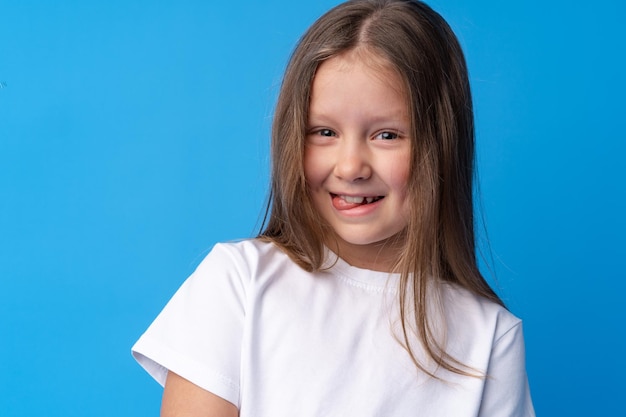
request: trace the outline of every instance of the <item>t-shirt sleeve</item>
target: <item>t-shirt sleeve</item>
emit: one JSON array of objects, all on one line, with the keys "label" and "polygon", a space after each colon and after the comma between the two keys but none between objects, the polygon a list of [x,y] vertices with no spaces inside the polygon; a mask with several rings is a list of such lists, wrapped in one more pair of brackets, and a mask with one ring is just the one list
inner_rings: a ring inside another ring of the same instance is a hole
[{"label": "t-shirt sleeve", "polygon": [[228,245],[218,244],[184,283],[133,347],[132,354],[142,367],[163,386],[169,370],[238,406],[241,345],[244,324],[246,285],[249,274],[246,265]]},{"label": "t-shirt sleeve", "polygon": [[492,349],[479,415],[483,417],[534,417],[535,415],[531,399],[525,363],[525,348],[521,321],[517,323],[496,340]]}]

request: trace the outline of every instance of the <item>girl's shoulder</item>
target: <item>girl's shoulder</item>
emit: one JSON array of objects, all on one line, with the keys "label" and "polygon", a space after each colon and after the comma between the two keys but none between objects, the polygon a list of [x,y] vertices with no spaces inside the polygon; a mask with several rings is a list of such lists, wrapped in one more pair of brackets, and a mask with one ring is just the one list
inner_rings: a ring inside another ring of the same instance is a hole
[{"label": "girl's shoulder", "polygon": [[442,286],[442,300],[449,328],[456,333],[465,333],[469,336],[487,333],[493,336],[493,342],[497,342],[501,337],[511,331],[521,331],[522,320],[514,315],[505,307],[497,303],[475,294],[468,290],[457,285],[447,283]]},{"label": "girl's shoulder", "polygon": [[277,252],[281,252],[273,243],[268,241],[257,238],[246,238],[242,239],[238,239],[216,243],[211,251],[211,252],[218,251],[223,253],[240,254],[237,256],[250,257],[254,258],[257,257],[262,257]]},{"label": "girl's shoulder", "polygon": [[217,243],[202,262],[201,265],[208,262],[211,263],[216,262],[230,264],[243,267],[243,266],[254,267],[255,265],[282,262],[291,262],[286,254],[279,248],[274,243],[257,238],[250,238],[246,239],[236,240],[225,242]]},{"label": "girl's shoulder", "polygon": [[290,259],[288,255],[273,243],[255,238],[220,243],[216,244],[198,266],[193,275],[217,277],[230,280],[235,279],[244,282],[257,278],[261,275],[268,275],[268,271],[290,271],[299,269],[295,263]]}]

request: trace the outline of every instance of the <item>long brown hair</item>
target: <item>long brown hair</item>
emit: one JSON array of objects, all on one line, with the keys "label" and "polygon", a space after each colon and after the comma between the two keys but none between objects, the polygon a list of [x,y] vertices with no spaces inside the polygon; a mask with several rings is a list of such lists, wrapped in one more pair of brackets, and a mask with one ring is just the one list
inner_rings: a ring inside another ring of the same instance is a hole
[{"label": "long brown hair", "polygon": [[304,144],[312,82],[318,65],[325,60],[359,47],[382,58],[401,78],[405,87],[411,121],[411,172],[408,185],[411,211],[404,237],[404,248],[398,255],[396,272],[400,273],[399,305],[402,328],[400,340],[418,368],[434,377],[434,369],[417,359],[416,347],[410,344],[415,332],[423,349],[436,366],[462,375],[477,375],[474,371],[447,353],[444,340],[430,317],[434,308],[441,308],[438,289],[442,282],[452,283],[499,304],[504,305],[480,274],[476,261],[473,206],[474,130],[471,94],[465,61],[459,42],[443,18],[424,3],[410,0],[353,0],[333,8],[314,23],[300,40],[286,69],[273,121],[271,153],[272,157],[271,195],[266,214],[267,224],[259,237],[276,243],[299,265],[309,271],[320,270],[324,261],[324,245],[332,235],[313,207],[308,194],[303,168]]}]

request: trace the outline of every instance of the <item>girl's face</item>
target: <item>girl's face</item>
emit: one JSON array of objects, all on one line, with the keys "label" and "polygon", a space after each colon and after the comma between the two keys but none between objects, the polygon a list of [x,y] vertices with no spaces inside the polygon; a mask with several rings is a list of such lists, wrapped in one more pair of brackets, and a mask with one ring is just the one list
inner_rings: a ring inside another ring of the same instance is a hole
[{"label": "girl's face", "polygon": [[402,240],[396,237],[406,226],[409,211],[407,195],[411,146],[410,127],[407,105],[400,78],[385,66],[381,59],[370,54],[350,52],[324,61],[319,67],[313,80],[304,159],[304,171],[314,207],[332,228],[336,236],[336,242],[325,242],[353,266],[389,272]]}]

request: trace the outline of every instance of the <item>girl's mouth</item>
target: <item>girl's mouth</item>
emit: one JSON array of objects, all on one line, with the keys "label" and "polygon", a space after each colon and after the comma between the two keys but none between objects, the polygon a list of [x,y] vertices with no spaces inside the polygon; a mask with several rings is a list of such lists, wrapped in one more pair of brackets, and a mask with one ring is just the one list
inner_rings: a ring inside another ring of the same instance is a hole
[{"label": "girl's mouth", "polygon": [[359,206],[370,204],[378,201],[384,198],[384,196],[369,197],[363,196],[355,196],[339,195],[331,193],[331,197],[333,201],[334,206],[339,209],[348,209],[353,208]]}]

